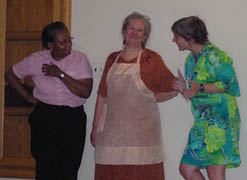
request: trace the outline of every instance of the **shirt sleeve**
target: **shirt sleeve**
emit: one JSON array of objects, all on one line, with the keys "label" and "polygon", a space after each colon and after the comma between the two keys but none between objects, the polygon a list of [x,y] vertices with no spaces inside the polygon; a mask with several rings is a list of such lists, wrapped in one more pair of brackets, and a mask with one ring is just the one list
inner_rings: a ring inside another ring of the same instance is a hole
[{"label": "shirt sleeve", "polygon": [[169,92],[175,90],[172,87],[172,82],[175,78],[175,76],[173,74],[165,64],[163,60],[162,60],[160,56],[157,57],[156,63],[153,69],[153,80],[155,88],[157,92]]},{"label": "shirt sleeve", "polygon": [[104,97],[108,96],[107,95],[107,83],[106,81],[107,75],[113,63],[116,58],[117,57],[115,53],[110,55],[109,55],[106,61],[103,73],[100,81],[98,90],[98,94]]},{"label": "shirt sleeve", "polygon": [[25,58],[21,61],[17,63],[12,66],[12,69],[15,74],[19,79],[23,79],[27,76],[32,75],[32,62],[34,58],[34,55],[30,55],[30,56]]},{"label": "shirt sleeve", "polygon": [[77,74],[78,72],[77,76],[78,78],[76,79],[92,78],[93,78],[93,74],[92,69],[89,63],[88,59],[86,55],[82,54],[82,55],[79,61],[79,65],[77,67]]},{"label": "shirt sleeve", "polygon": [[[224,53],[222,51],[221,53],[216,56],[217,55],[212,55],[209,57],[213,63],[213,65],[215,68],[215,74],[216,82],[214,83],[218,89],[219,89],[224,92],[234,96],[240,96],[240,91],[236,74],[232,64],[232,59]],[[217,60],[214,59],[218,56]]]}]

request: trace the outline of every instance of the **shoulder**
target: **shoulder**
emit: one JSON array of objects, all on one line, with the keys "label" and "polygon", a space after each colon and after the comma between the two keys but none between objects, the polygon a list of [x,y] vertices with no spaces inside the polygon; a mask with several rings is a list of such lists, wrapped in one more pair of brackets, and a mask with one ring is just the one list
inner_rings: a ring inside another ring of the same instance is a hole
[{"label": "shoulder", "polygon": [[118,51],[114,52],[108,55],[106,62],[106,64],[111,64],[115,61],[117,57],[121,52],[122,51]]},{"label": "shoulder", "polygon": [[23,59],[23,61],[33,63],[35,62],[36,64],[36,62],[47,61],[47,59],[49,59],[51,57],[50,52],[49,50],[41,50],[43,51],[34,52],[32,53],[28,56]]},{"label": "shoulder", "polygon": [[224,51],[220,49],[215,45],[213,44],[209,44],[205,50],[205,53],[208,54],[208,58],[209,62],[211,62],[213,64],[223,63],[232,64],[232,58]]},{"label": "shoulder", "polygon": [[41,51],[35,52],[30,55],[29,57],[35,57],[42,58],[46,58],[51,56],[50,51],[51,50],[43,50]]},{"label": "shoulder", "polygon": [[156,52],[150,49],[146,48],[143,53],[144,57],[146,56],[147,57],[157,59],[161,59],[161,56]]},{"label": "shoulder", "polygon": [[80,51],[72,50],[70,55],[66,58],[69,60],[72,60],[70,61],[74,63],[70,64],[73,65],[72,64],[78,67],[89,67],[90,65],[89,66],[89,61],[87,55],[84,53]]},{"label": "shoulder", "polygon": [[87,59],[87,55],[84,53],[80,51],[75,50],[71,50],[71,54],[69,56],[75,57],[81,59]]},{"label": "shoulder", "polygon": [[154,64],[158,63],[163,62],[163,61],[160,55],[156,52],[150,49],[146,48],[143,52],[142,57],[142,61],[151,64],[149,63]]},{"label": "shoulder", "polygon": [[118,51],[114,52],[108,55],[107,59],[115,60],[117,57],[121,52],[122,51]]}]

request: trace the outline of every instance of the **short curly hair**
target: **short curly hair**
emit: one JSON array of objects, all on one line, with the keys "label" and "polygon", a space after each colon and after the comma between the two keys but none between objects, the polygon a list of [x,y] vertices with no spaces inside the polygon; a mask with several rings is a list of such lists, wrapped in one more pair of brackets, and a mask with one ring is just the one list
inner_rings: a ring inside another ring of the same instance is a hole
[{"label": "short curly hair", "polygon": [[197,43],[199,44],[203,44],[208,41],[208,34],[206,26],[204,22],[199,17],[195,16],[188,16],[190,17],[185,17],[178,20],[172,25],[171,29],[173,33],[182,37],[186,40],[188,41],[192,39]]},{"label": "short curly hair", "polygon": [[45,48],[48,49],[49,49],[48,45],[46,45],[50,42],[55,42],[56,33],[59,31],[68,31],[68,29],[64,23],[59,21],[55,21],[57,22],[53,22],[47,25],[43,30],[41,36],[42,43]]}]

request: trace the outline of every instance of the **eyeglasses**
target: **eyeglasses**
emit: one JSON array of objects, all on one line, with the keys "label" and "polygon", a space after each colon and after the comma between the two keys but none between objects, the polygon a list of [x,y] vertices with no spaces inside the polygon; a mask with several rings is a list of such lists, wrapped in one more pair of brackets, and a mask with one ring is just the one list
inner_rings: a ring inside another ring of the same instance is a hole
[{"label": "eyeglasses", "polygon": [[68,43],[72,43],[72,42],[74,38],[75,37],[71,37],[63,41],[55,41],[56,44],[57,42],[60,46],[64,46]]}]

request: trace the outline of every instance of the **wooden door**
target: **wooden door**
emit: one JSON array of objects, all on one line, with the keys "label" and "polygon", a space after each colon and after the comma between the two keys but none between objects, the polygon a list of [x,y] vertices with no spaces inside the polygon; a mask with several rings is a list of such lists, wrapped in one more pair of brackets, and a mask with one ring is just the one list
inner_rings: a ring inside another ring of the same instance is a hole
[{"label": "wooden door", "polygon": [[[1,38],[0,39],[0,74],[0,83],[4,85],[3,74],[8,68],[33,52],[38,51],[42,49],[41,38],[41,32],[45,25],[55,20],[63,21],[68,27],[70,30],[71,6],[71,0],[1,0],[0,5],[0,18],[1,22],[0,31]],[[27,178],[34,178],[34,169],[35,163],[30,153],[30,129],[27,118],[33,107],[4,107],[3,103],[4,87],[0,86],[0,116],[0,177]],[[32,81],[28,78],[22,82],[32,86]]]}]

